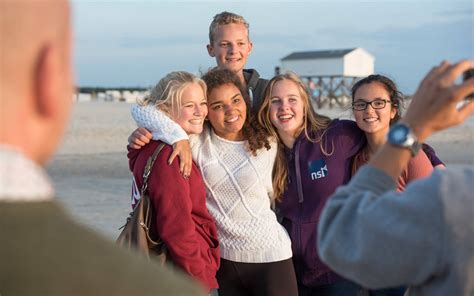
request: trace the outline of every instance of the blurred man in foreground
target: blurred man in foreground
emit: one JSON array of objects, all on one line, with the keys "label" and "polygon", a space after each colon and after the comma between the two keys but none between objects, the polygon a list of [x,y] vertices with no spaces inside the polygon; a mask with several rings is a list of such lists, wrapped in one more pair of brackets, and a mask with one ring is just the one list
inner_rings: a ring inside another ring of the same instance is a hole
[{"label": "blurred man in foreground", "polygon": [[65,1],[0,1],[0,196],[0,295],[199,295],[202,291],[188,279],[168,272],[138,256],[119,249],[112,243],[72,221],[57,202],[53,199],[54,191],[42,167],[54,152],[64,130],[69,113],[72,95],[71,36],[69,4]]},{"label": "blurred man in foreground", "polygon": [[338,189],[325,206],[319,225],[318,243],[321,259],[338,273],[368,288],[377,288],[407,285],[411,295],[474,295],[474,170],[473,166],[462,168],[451,168],[435,171],[429,178],[411,183],[402,194],[396,192],[396,180],[408,162],[418,151],[419,145],[433,133],[461,123],[474,113],[474,101],[464,102],[461,108],[458,104],[469,94],[474,92],[474,79],[470,79],[457,86],[454,81],[465,71],[474,67],[474,61],[463,61],[454,65],[444,62],[429,73],[421,83],[404,118],[397,124],[392,125],[386,143],[364,168],[358,172],[348,185]]}]

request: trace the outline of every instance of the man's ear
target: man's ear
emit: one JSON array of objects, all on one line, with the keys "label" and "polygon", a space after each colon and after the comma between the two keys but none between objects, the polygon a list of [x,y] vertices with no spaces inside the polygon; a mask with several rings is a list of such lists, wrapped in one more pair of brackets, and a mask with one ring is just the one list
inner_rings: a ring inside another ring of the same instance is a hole
[{"label": "man's ear", "polygon": [[62,75],[60,67],[60,57],[59,52],[53,45],[47,44],[40,52],[37,59],[36,68],[34,74],[34,94],[35,102],[34,102],[36,114],[41,117],[45,116],[49,117],[57,112],[59,99],[68,99],[66,98],[59,98],[61,86],[59,84],[61,81],[60,76]]},{"label": "man's ear", "polygon": [[249,54],[251,54],[253,48],[253,44],[250,40],[249,42]]},{"label": "man's ear", "polygon": [[214,50],[213,46],[210,44],[207,45],[207,50],[210,57],[215,57]]}]

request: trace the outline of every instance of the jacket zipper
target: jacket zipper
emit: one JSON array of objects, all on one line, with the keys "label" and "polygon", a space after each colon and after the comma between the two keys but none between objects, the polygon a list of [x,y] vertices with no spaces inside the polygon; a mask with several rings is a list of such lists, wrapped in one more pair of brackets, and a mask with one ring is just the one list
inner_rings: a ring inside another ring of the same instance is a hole
[{"label": "jacket zipper", "polygon": [[255,107],[254,96],[253,91],[253,87],[249,86],[248,88],[248,92],[250,100],[251,106],[253,108]]},{"label": "jacket zipper", "polygon": [[[302,245],[301,240],[301,224],[302,220],[303,200],[304,202],[302,183],[301,177],[300,158],[299,152],[301,143],[301,141],[297,141],[295,148],[295,173],[298,197],[298,211],[296,227],[297,243],[296,247],[299,254],[303,255],[303,251],[301,248]],[[299,272],[297,273],[301,274],[302,265],[297,267]]]},{"label": "jacket zipper", "polygon": [[302,184],[301,175],[300,163],[299,158],[299,152],[301,141],[299,141],[296,143],[295,152],[295,164],[297,187],[298,197],[298,201],[300,204],[304,201]]}]

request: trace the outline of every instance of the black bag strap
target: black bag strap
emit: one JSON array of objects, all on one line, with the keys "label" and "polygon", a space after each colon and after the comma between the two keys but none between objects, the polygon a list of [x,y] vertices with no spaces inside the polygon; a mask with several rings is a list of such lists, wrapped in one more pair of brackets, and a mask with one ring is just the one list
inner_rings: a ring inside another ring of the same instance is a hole
[{"label": "black bag strap", "polygon": [[143,183],[141,189],[141,197],[143,197],[143,196],[146,191],[148,187],[148,179],[155,161],[158,155],[165,145],[164,143],[160,143],[155,150],[152,156],[149,157],[146,164],[143,175]]}]

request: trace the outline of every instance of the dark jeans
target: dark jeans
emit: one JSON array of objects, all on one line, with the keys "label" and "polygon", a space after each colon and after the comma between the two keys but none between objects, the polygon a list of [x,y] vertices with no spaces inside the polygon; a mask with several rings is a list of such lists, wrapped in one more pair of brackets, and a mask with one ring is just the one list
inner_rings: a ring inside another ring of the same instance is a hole
[{"label": "dark jeans", "polygon": [[406,289],[405,287],[399,287],[395,288],[381,289],[377,290],[369,291],[369,296],[403,296]]},{"label": "dark jeans", "polygon": [[308,287],[300,285],[298,286],[299,296],[356,296],[365,295],[365,290],[356,284],[348,281],[344,281],[333,284],[325,285],[314,287]]},{"label": "dark jeans", "polygon": [[218,292],[219,296],[238,296],[242,295],[249,296],[253,295],[258,296],[297,296],[297,287],[296,278],[293,265],[291,258],[286,260],[276,262],[264,263],[244,263],[231,261],[221,258],[220,267],[216,275],[219,285]]}]

